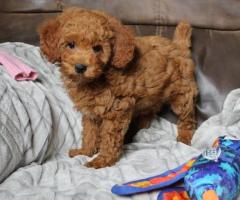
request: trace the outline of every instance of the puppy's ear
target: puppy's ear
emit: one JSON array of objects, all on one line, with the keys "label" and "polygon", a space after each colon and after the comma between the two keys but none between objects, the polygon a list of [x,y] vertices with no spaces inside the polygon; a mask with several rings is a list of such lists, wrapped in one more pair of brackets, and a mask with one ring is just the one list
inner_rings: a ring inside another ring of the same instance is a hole
[{"label": "puppy's ear", "polygon": [[110,16],[109,21],[111,26],[115,34],[114,33],[113,44],[113,50],[112,65],[117,68],[123,68],[133,59],[135,46],[134,41],[134,31],[127,27],[123,25],[118,21],[115,19],[111,17]]},{"label": "puppy's ear", "polygon": [[55,19],[51,19],[46,21],[45,21],[39,26],[38,31],[40,38],[40,46],[41,50],[46,56],[50,62],[53,62],[60,61],[60,56],[58,44],[60,38],[59,35],[59,26],[60,26],[59,22]]}]

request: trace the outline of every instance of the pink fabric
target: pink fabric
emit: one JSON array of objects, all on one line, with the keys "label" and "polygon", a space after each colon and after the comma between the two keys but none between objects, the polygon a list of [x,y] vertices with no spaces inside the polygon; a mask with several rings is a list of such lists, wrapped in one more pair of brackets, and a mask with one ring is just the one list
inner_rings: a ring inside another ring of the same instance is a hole
[{"label": "pink fabric", "polygon": [[0,62],[10,75],[11,76],[16,80],[18,81],[31,80],[35,80],[38,76],[37,72],[18,59],[15,57],[5,52],[1,51],[0,52]]}]

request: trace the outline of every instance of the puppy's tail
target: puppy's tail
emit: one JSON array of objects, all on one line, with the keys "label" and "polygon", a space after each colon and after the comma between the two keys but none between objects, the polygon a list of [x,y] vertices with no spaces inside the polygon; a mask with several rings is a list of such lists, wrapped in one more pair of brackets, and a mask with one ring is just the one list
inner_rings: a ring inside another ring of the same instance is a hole
[{"label": "puppy's tail", "polygon": [[175,43],[180,46],[184,48],[189,48],[191,45],[191,38],[192,30],[191,25],[187,22],[180,22],[177,26],[174,34],[173,41]]}]

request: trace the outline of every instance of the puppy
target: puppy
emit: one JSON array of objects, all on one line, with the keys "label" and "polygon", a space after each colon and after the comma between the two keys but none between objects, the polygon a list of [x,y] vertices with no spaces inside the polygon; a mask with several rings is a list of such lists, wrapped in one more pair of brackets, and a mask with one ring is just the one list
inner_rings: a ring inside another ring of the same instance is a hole
[{"label": "puppy", "polygon": [[178,135],[177,140],[189,145],[196,125],[195,114],[195,100],[198,92],[194,76],[194,64],[191,58],[190,46],[191,28],[188,23],[182,22],[177,26],[172,40],[159,36],[135,37],[133,31],[114,18],[102,12],[71,7],[55,18],[44,22],[39,28],[40,42],[40,48],[50,62],[60,62],[62,78],[66,88],[77,109],[83,113],[83,135],[82,148],[70,150],[69,155],[73,157],[81,154],[89,156],[99,153],[97,157],[85,165],[89,167],[99,168],[113,165],[120,158],[125,135],[149,126],[155,114],[160,111],[163,104],[169,104],[174,113],[178,116]]}]

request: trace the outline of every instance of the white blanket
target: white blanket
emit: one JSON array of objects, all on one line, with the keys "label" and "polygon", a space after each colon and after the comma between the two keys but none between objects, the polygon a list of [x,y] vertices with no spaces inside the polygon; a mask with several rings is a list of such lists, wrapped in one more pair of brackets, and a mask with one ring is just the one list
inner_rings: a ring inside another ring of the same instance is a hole
[{"label": "white blanket", "polygon": [[149,129],[139,131],[135,138],[133,143],[125,146],[123,155],[118,163],[114,166],[96,170],[84,167],[83,163],[91,159],[85,156],[78,156],[74,158],[69,158],[67,152],[72,147],[81,146],[81,114],[73,110],[73,105],[62,86],[58,68],[44,60],[40,53],[39,48],[20,43],[0,43],[0,48],[5,50],[21,59],[30,66],[38,71],[40,75],[36,82],[15,82],[0,65],[0,163],[0,200],[7,200],[89,200],[114,200],[128,199],[135,200],[156,200],[158,191],[127,197],[119,197],[111,194],[111,187],[115,184],[159,174],[167,170],[175,167],[195,156],[212,144],[213,140],[220,135],[234,135],[240,138],[240,89],[231,92],[227,98],[222,112],[218,115],[211,118],[202,124],[194,136],[191,147],[180,143],[176,142],[176,126],[161,118],[156,118]]}]

